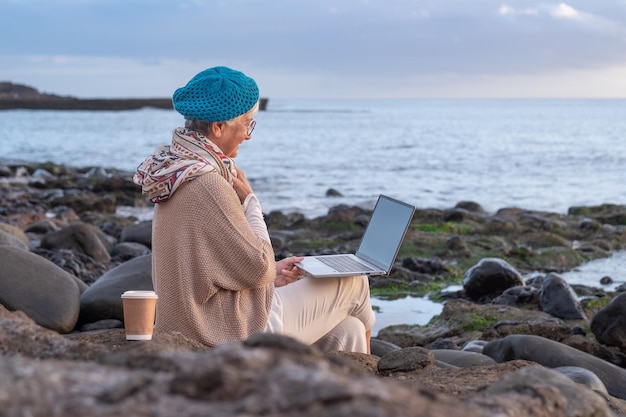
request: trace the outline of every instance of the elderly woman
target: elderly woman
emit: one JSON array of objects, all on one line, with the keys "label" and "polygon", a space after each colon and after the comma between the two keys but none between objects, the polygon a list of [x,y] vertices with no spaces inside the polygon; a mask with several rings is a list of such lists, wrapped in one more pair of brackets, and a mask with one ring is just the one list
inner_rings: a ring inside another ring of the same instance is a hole
[{"label": "elderly woman", "polygon": [[186,119],[185,126],[174,129],[171,145],[162,145],[138,167],[134,180],[155,204],[153,219],[152,250],[153,261],[152,272],[154,288],[159,296],[156,315],[156,330],[175,331],[210,346],[243,340],[256,332],[272,332],[286,335],[308,344],[314,344],[323,350],[339,350],[369,353],[369,340],[375,317],[370,304],[368,279],[364,276],[317,279],[305,276],[294,264],[303,258],[292,257],[276,261],[260,204],[242,170],[236,167],[233,160],[243,142],[250,139],[256,123],[253,118],[258,109],[259,91],[255,81],[241,72],[225,67],[213,67],[201,72],[173,94],[173,107]]}]

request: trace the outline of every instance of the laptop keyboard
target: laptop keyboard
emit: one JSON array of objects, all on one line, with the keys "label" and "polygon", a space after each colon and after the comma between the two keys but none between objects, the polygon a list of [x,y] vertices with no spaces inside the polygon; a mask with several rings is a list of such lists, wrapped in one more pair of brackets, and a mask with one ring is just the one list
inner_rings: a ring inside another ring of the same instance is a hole
[{"label": "laptop keyboard", "polygon": [[349,256],[327,256],[323,257],[316,257],[316,259],[325,264],[331,267],[339,272],[344,272],[357,271],[362,272],[369,271],[373,271],[373,269],[355,260]]}]

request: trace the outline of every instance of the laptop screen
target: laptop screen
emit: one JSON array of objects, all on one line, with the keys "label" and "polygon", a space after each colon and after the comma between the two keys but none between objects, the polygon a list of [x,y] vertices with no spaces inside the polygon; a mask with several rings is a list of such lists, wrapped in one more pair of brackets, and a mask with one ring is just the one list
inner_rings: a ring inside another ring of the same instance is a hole
[{"label": "laptop screen", "polygon": [[356,254],[370,262],[380,267],[388,272],[398,253],[406,231],[413,216],[415,208],[411,205],[399,201],[381,194],[374,210]]}]

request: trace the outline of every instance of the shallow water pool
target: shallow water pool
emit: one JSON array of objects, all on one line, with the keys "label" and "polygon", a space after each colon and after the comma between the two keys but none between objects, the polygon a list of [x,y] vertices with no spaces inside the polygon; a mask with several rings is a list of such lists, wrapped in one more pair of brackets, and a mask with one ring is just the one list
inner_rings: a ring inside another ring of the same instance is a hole
[{"label": "shallow water pool", "polygon": [[[372,332],[373,336],[377,335],[380,329],[393,325],[406,324],[410,325],[415,324],[422,325],[426,324],[436,315],[441,313],[444,304],[431,301],[426,297],[407,297],[391,300],[386,300],[375,297],[371,298],[372,305],[380,309],[376,313],[376,323]],[[626,251],[617,251],[610,257],[595,260],[582,265],[570,271],[559,274],[570,284],[578,284],[602,289],[606,291],[613,291],[619,286],[626,282]],[[447,287],[443,292],[451,292],[461,290],[461,285]],[[613,283],[604,285],[599,282],[605,276],[611,277]],[[527,279],[539,274],[532,273],[523,277]]]}]

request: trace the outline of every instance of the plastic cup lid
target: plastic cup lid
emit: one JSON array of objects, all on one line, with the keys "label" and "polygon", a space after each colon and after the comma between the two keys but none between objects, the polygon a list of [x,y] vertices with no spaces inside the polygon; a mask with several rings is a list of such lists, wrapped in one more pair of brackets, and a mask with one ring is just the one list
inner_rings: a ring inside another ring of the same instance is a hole
[{"label": "plastic cup lid", "polygon": [[158,298],[157,294],[153,291],[148,291],[133,290],[129,291],[125,291],[122,295],[121,298]]}]

